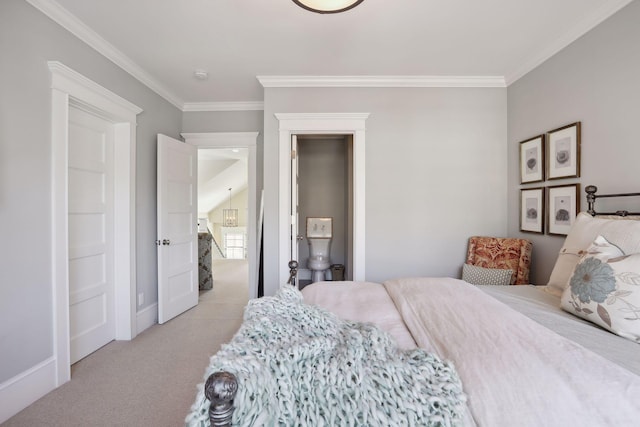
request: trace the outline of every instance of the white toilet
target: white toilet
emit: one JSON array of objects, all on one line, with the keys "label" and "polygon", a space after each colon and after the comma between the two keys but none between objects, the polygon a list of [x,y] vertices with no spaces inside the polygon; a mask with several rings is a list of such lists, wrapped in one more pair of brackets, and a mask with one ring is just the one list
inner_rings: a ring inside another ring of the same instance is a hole
[{"label": "white toilet", "polygon": [[330,248],[332,237],[332,218],[326,218],[308,217],[306,235],[309,247],[309,257],[307,263],[307,267],[311,270],[312,276],[312,283],[325,280],[325,272],[329,269],[331,264],[330,257]]}]

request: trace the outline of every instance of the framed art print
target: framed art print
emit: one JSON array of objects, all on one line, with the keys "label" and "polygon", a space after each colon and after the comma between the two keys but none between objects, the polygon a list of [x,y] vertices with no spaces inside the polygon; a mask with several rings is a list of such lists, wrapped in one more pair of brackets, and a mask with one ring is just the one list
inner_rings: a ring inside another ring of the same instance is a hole
[{"label": "framed art print", "polygon": [[524,232],[540,233],[540,234],[544,233],[544,188],[540,187],[541,188],[521,189],[520,230]]},{"label": "framed art print", "polygon": [[575,221],[576,215],[580,208],[579,191],[580,184],[573,184],[569,185],[548,187],[548,234],[563,235],[567,235],[571,227]]},{"label": "framed art print", "polygon": [[548,166],[548,172],[547,176],[550,180],[555,179],[576,177],[580,177],[580,143],[581,123],[577,122],[548,132],[548,148],[547,152]]},{"label": "framed art print", "polygon": [[545,135],[539,135],[535,137],[520,143],[520,180],[521,184],[544,181],[544,171],[545,167],[544,156],[544,149]]}]

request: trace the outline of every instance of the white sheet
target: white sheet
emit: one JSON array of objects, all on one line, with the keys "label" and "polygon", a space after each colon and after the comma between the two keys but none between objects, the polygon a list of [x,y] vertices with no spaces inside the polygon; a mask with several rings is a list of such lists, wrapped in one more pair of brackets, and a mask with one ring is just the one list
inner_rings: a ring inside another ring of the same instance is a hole
[{"label": "white sheet", "polygon": [[401,349],[413,349],[417,346],[395,306],[382,284],[370,282],[355,282],[330,281],[326,282],[316,282],[303,288],[302,293],[306,302],[327,309],[345,320],[373,323],[390,334]]},{"label": "white sheet", "polygon": [[481,290],[542,325],[623,367],[640,376],[640,344],[620,337],[593,324],[570,314],[561,309],[559,298],[544,291],[544,287],[538,286],[478,286]]},{"label": "white sheet", "polygon": [[388,281],[385,286],[418,345],[435,351],[439,356],[452,361],[461,377],[475,422],[482,426],[558,426],[637,426],[640,420],[640,378],[594,353],[551,331],[487,295],[476,287],[460,280],[447,278],[417,278]]}]

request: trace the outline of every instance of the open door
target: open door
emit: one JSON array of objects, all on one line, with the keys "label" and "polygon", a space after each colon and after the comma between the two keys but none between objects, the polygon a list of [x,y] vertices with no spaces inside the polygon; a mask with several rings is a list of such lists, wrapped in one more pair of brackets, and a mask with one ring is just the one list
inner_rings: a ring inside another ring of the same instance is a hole
[{"label": "open door", "polygon": [[157,238],[156,242],[158,250],[158,322],[162,324],[198,304],[198,260],[197,237],[197,147],[158,133],[157,174]]},{"label": "open door", "polygon": [[[303,238],[299,235],[298,202],[298,164],[297,141],[297,135],[291,135],[291,177],[290,181],[291,185],[291,198],[290,211],[291,223],[290,227],[291,247],[290,260],[298,262],[298,243]],[[299,287],[297,275],[292,281],[292,285]],[[287,266],[291,269],[291,264]]]}]

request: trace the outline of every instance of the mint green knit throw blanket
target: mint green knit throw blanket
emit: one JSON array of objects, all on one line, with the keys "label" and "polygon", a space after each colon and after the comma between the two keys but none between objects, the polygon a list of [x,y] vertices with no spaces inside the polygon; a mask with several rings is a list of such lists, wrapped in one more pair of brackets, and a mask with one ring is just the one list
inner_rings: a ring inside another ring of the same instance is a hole
[{"label": "mint green knit throw blanket", "polygon": [[[212,357],[203,379],[215,372],[228,371],[236,375],[239,385],[234,403],[233,426],[451,426],[460,423],[465,402],[460,380],[453,366],[420,349],[401,351],[387,334],[373,325],[344,321],[323,309],[303,303],[302,293],[287,284],[275,296],[252,300],[245,309],[244,322],[232,340]],[[208,413],[209,402],[204,395],[203,384],[199,384],[196,400],[186,420],[187,427],[209,426]]]}]

